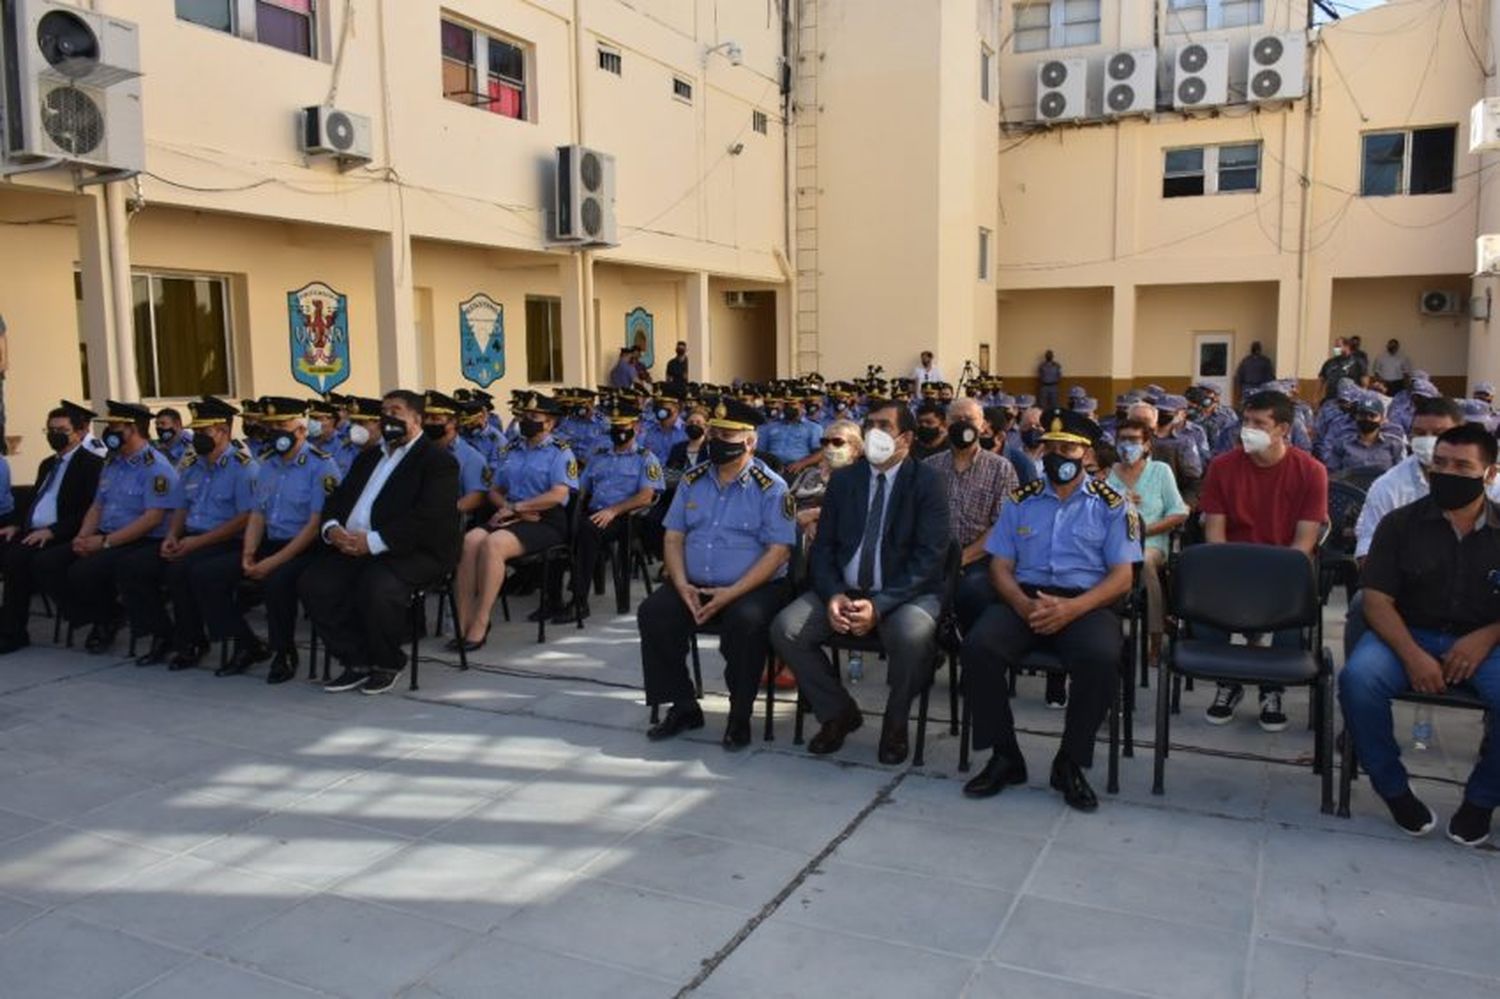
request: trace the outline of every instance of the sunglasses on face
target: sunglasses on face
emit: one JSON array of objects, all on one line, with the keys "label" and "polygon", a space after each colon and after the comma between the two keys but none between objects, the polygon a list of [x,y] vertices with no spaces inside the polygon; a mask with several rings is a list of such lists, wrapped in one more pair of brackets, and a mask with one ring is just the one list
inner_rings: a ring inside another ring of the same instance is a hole
[{"label": "sunglasses on face", "polygon": [[840,447],[844,446],[846,442],[845,438],[839,437],[825,437],[820,442],[822,447]]}]

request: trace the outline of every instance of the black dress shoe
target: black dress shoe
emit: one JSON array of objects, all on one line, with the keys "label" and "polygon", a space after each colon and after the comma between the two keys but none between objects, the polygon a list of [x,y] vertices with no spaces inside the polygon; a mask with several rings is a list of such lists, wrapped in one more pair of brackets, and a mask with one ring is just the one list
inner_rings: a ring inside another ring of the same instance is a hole
[{"label": "black dress shoe", "polygon": [[271,653],[267,646],[258,641],[253,644],[238,648],[228,663],[218,668],[215,672],[216,677],[225,677],[243,674],[252,666],[270,657]]},{"label": "black dress shoe", "polygon": [[141,667],[160,664],[166,662],[172,654],[172,644],[169,638],[157,636],[153,638],[150,649],[144,654],[135,658],[135,665]]},{"label": "black dress shoe", "polygon": [[169,671],[181,671],[196,668],[199,664],[204,653],[200,647],[196,646],[191,649],[177,652],[170,660],[168,666]]},{"label": "black dress shoe", "polygon": [[818,732],[808,742],[808,751],[815,755],[829,755],[841,749],[847,735],[862,727],[863,717],[858,707],[851,701],[843,713],[823,725]]},{"label": "black dress shoe", "polygon": [[1027,774],[1024,759],[1011,757],[995,751],[980,773],[965,783],[963,790],[964,795],[973,798],[986,798],[999,794],[1006,786],[1026,784]]},{"label": "black dress shoe", "polygon": [[116,634],[116,629],[112,626],[94,626],[90,631],[85,641],[85,650],[88,654],[95,655],[104,653],[112,647]]},{"label": "black dress shoe", "polygon": [[284,683],[295,678],[299,667],[298,651],[294,648],[286,651],[278,651],[275,655],[269,669],[266,682],[271,685]]},{"label": "black dress shoe", "polygon": [[1096,811],[1098,805],[1098,801],[1081,768],[1066,756],[1059,754],[1053,761],[1050,783],[1051,787],[1062,792],[1066,803],[1072,808],[1086,812]]},{"label": "black dress shoe", "polygon": [[751,741],[751,722],[749,718],[737,718],[732,716],[728,722],[721,743],[724,749],[730,751],[737,751],[748,746]]},{"label": "black dress shoe", "polygon": [[699,729],[704,726],[704,716],[698,705],[695,703],[687,708],[673,704],[659,723],[648,729],[647,736],[651,741],[659,741],[674,737],[685,731]]},{"label": "black dress shoe", "polygon": [[550,619],[550,623],[554,625],[563,625],[572,624],[579,620],[587,619],[590,615],[590,608],[587,602],[583,602],[581,607],[576,603],[571,603],[555,613]]},{"label": "black dress shoe", "polygon": [[908,722],[904,719],[893,721],[887,720],[883,726],[878,752],[878,761],[884,765],[899,765],[905,762],[909,753]]}]

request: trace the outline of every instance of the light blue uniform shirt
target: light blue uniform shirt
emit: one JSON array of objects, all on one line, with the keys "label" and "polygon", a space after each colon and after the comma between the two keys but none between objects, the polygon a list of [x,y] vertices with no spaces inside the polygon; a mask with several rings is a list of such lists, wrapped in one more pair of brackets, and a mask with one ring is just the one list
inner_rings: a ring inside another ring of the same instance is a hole
[{"label": "light blue uniform shirt", "polygon": [[164,444],[155,439],[152,444],[161,454],[165,456],[174,467],[180,464],[184,456],[190,451],[191,431],[185,429],[177,430],[171,443]]},{"label": "light blue uniform shirt", "polygon": [[[683,534],[685,567],[689,581],[694,585],[712,587],[729,585],[741,578],[772,544],[792,545],[795,540],[795,509],[784,481],[756,458],[728,485],[721,484],[715,466],[702,464],[684,473],[664,521],[665,529]],[[786,573],[783,565],[777,577]]]},{"label": "light blue uniform shirt", "polygon": [[1002,504],[1000,517],[986,544],[987,553],[1012,562],[1018,583],[1045,588],[1088,590],[1099,584],[1113,567],[1142,560],[1141,531],[1137,517],[1130,512],[1125,498],[1107,486],[1092,480],[1075,490],[1064,503],[1048,480],[1040,479],[1013,492],[1013,502]]},{"label": "light blue uniform shirt", "polygon": [[[101,472],[96,497],[101,512],[99,532],[107,534],[125,527],[151,509],[176,510],[184,503],[177,472],[154,447],[148,446],[128,457],[116,452],[107,458]],[[167,517],[147,537],[158,538],[166,536]]]},{"label": "light blue uniform shirt", "polygon": [[461,436],[457,436],[448,449],[459,464],[460,496],[476,492],[487,492],[493,480],[493,473],[480,452]]},{"label": "light blue uniform shirt", "polygon": [[656,456],[646,447],[633,447],[623,453],[610,448],[597,448],[591,456],[580,481],[580,490],[589,494],[589,512],[593,513],[621,502],[647,487],[659,494],[664,489],[664,477],[662,467]]},{"label": "light blue uniform shirt", "polygon": [[555,436],[566,442],[576,457],[590,455],[607,438],[607,428],[595,416],[581,417],[575,414],[567,417],[559,423],[555,432]]},{"label": "light blue uniform shirt", "polygon": [[663,428],[658,420],[653,418],[643,424],[637,439],[660,460],[665,460],[670,454],[673,446],[688,439],[680,419],[675,419],[668,428]]},{"label": "light blue uniform shirt", "polygon": [[188,512],[185,527],[190,534],[201,534],[215,529],[238,516],[252,511],[255,507],[254,483],[258,473],[255,462],[246,454],[233,448],[227,448],[216,462],[192,452],[185,456],[179,466],[178,472]]},{"label": "light blue uniform shirt", "polygon": [[797,462],[820,449],[824,429],[818,424],[804,417],[792,422],[781,420],[764,425],[758,435],[758,449],[767,452],[786,464]]},{"label": "light blue uniform shirt", "polygon": [[548,434],[535,447],[523,440],[511,445],[505,455],[504,465],[495,484],[511,503],[525,501],[547,492],[556,485],[563,484],[575,491],[578,487],[578,465],[570,447]]},{"label": "light blue uniform shirt", "polygon": [[266,538],[272,541],[287,541],[294,537],[307,523],[314,513],[320,513],[327,495],[333,491],[341,480],[337,465],[327,453],[305,445],[290,459],[275,454],[264,459],[255,483],[256,507],[266,520]]}]

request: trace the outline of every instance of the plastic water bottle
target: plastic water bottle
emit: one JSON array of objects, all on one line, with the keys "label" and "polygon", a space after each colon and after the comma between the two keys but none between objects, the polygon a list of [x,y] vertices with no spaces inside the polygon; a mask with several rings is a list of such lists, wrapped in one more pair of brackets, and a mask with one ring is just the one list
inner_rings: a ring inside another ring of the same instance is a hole
[{"label": "plastic water bottle", "polygon": [[1412,730],[1412,748],[1419,751],[1428,749],[1432,743],[1433,737],[1433,715],[1431,705],[1419,704],[1416,710],[1416,715]]},{"label": "plastic water bottle", "polygon": [[861,682],[863,675],[863,664],[862,653],[857,651],[853,651],[849,653],[848,664],[848,674],[850,683],[855,684]]}]

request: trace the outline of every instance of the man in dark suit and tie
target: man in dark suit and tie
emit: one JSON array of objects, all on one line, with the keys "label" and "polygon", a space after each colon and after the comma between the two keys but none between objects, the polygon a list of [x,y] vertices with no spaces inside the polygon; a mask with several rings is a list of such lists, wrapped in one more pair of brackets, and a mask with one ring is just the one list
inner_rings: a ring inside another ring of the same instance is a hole
[{"label": "man in dark suit and tie", "polygon": [[910,408],[897,402],[874,405],[864,420],[864,459],[833,474],[824,497],[818,532],[809,554],[810,591],[784,609],[771,626],[774,649],[790,667],[822,727],[809,743],[810,752],[821,755],[838,751],[847,735],[863,724],[859,708],[844,687],[822,647],[832,636],[878,634],[886,652],[890,683],[878,756],[883,764],[903,763],[909,751],[908,718],[911,701],[925,683],[937,652],[936,639],[945,557],[950,537],[948,507],[941,478],[935,470],[909,457],[916,422]]},{"label": "man in dark suit and tie", "polygon": [[458,510],[459,474],[455,458],[423,435],[424,397],[415,391],[395,390],[382,397],[381,446],[363,450],[323,506],[321,536],[327,547],[303,574],[298,591],[328,649],[343,664],[343,672],[324,686],[330,692],[361,689],[366,693],[381,693],[391,688],[406,665],[402,644],[410,632],[409,601],[414,590],[438,583],[458,562],[462,540]]},{"label": "man in dark suit and tie", "polygon": [[48,413],[46,439],[54,454],[43,460],[38,470],[34,498],[12,526],[0,530],[0,562],[4,570],[5,590],[0,609],[0,654],[10,653],[29,645],[28,623],[30,603],[35,586],[34,560],[40,553],[71,543],[94,499],[103,460],[81,445],[94,413],[81,406],[65,402]]}]

